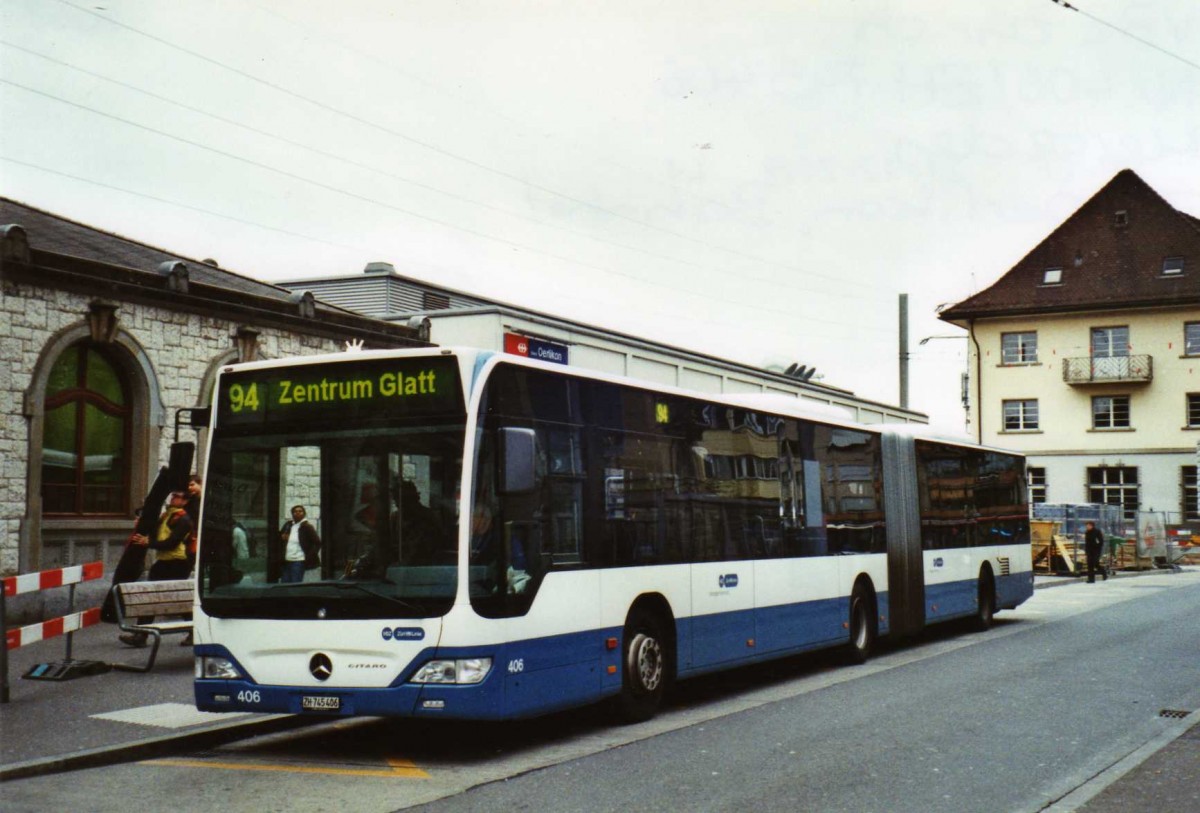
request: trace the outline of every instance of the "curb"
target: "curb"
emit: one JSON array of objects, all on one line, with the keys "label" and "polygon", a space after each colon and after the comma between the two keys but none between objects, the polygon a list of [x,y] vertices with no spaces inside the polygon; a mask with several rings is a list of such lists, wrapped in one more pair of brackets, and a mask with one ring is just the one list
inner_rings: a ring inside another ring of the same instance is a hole
[{"label": "curb", "polygon": [[1137,768],[1148,762],[1169,745],[1180,739],[1200,723],[1200,716],[1194,712],[1187,717],[1164,731],[1123,758],[1099,773],[1050,805],[1042,809],[1043,813],[1072,813],[1082,807]]},{"label": "curb", "polygon": [[[1086,577],[1069,575],[1061,576],[1054,574],[1039,574],[1035,578],[1034,590],[1051,588],[1077,584],[1086,583]],[[1153,568],[1144,570],[1118,571],[1109,573],[1109,579],[1114,580],[1161,574],[1181,572],[1180,568]],[[1047,581],[1038,582],[1037,578],[1045,579]],[[1053,578],[1056,581],[1048,581]]]},{"label": "curb", "polygon": [[321,720],[294,715],[266,715],[259,719],[232,721],[213,724],[197,730],[179,734],[168,734],[135,741],[0,766],[0,783],[79,769],[100,767],[123,762],[164,756],[191,749],[215,747],[238,739],[300,728]]}]

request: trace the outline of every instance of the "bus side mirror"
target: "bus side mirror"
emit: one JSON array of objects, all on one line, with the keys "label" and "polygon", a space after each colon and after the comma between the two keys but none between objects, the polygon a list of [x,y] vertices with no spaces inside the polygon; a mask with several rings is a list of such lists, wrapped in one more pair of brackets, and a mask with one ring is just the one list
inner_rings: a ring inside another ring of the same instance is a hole
[{"label": "bus side mirror", "polygon": [[171,491],[185,491],[190,477],[192,462],[195,450],[195,444],[191,442],[176,442],[171,445],[169,458],[168,473],[167,477]]},{"label": "bus side mirror", "polygon": [[499,429],[500,473],[500,492],[506,495],[525,494],[533,491],[537,486],[537,444],[535,431],[527,428],[503,427]]}]

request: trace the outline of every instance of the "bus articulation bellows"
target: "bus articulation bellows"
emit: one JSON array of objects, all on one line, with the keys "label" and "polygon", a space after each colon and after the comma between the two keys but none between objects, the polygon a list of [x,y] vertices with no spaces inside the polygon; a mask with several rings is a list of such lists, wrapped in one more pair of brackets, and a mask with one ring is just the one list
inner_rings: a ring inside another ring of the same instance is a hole
[{"label": "bus articulation bellows", "polygon": [[[673,680],[826,647],[844,647],[853,660],[865,661],[879,635],[908,635],[939,621],[972,616],[986,629],[996,610],[1016,607],[1033,593],[1024,460],[1017,454],[922,435],[906,427],[866,426],[807,410],[799,400],[707,395],[484,351],[434,348],[424,350],[365,352],[237,365],[219,373],[210,432],[197,576],[195,699],[200,710],[495,719],[527,717],[610,698],[626,720],[649,718]],[[320,542],[301,567],[297,532],[281,522],[301,505]]]}]

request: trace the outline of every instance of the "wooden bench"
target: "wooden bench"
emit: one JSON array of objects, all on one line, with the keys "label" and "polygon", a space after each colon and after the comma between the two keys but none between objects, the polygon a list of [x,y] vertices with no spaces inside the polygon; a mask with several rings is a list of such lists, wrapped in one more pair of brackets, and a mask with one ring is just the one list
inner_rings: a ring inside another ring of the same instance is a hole
[{"label": "wooden bench", "polygon": [[[143,633],[153,639],[148,662],[143,666],[113,664],[114,668],[127,671],[148,672],[153,668],[163,635],[190,634],[192,630],[193,595],[195,582],[191,579],[177,580],[128,582],[115,585],[112,589],[118,626],[122,631],[132,633]],[[141,618],[152,619],[145,623],[138,623]],[[187,616],[186,620],[177,617]]]}]

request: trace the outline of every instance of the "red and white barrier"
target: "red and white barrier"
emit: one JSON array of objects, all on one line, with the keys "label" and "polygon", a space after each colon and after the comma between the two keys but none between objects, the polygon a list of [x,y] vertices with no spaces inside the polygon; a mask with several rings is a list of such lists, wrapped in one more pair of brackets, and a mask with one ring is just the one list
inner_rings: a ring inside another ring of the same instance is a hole
[{"label": "red and white barrier", "polygon": [[80,612],[39,623],[6,631],[6,649],[11,650],[43,640],[79,630],[99,623],[101,608],[97,607]]},{"label": "red and white barrier", "polygon": [[[99,623],[101,608],[97,607],[74,613],[74,584],[102,578],[105,572],[102,561],[2,578],[3,589],[0,593],[0,628],[5,628],[5,645],[0,648],[0,703],[7,703],[10,699],[8,675],[8,651],[49,638],[66,634],[66,662],[62,665],[77,664],[71,660],[72,632]],[[7,630],[6,617],[6,604],[8,597],[70,585],[69,613],[65,616],[24,627]]]},{"label": "red and white barrier", "polygon": [[3,595],[7,597],[98,579],[103,576],[103,562],[95,562],[69,567],[3,578]]}]

